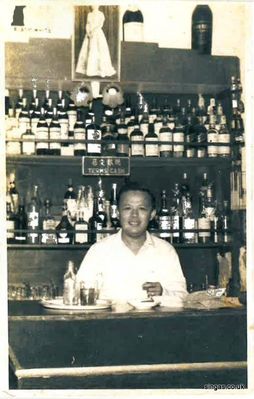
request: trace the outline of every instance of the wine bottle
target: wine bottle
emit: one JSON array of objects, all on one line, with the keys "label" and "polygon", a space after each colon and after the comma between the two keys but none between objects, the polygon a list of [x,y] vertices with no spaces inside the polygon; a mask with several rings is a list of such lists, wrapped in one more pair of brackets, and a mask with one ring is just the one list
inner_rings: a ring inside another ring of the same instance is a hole
[{"label": "wine bottle", "polygon": [[42,230],[52,230],[52,232],[48,232],[42,233],[41,243],[44,244],[55,244],[57,243],[57,239],[55,231],[55,219],[53,215],[51,213],[51,201],[47,198],[44,203],[44,207],[45,207],[44,211],[44,215],[42,217]]},{"label": "wine bottle", "polygon": [[77,120],[75,124],[74,125],[74,138],[75,140],[79,140],[81,141],[74,142],[74,155],[77,156],[82,156],[86,154],[86,144],[84,141],[86,138],[86,130],[84,122],[82,119],[82,115],[80,111],[78,111],[77,114]]},{"label": "wine bottle", "polygon": [[[134,157],[144,157],[144,135],[140,128],[139,127],[138,120],[136,117],[134,128],[130,135],[131,149],[131,156]],[[142,143],[135,143],[136,141],[140,141]]]},{"label": "wine bottle", "polygon": [[[36,154],[39,155],[48,155],[49,153],[49,144],[46,140],[50,139],[49,138],[49,130],[48,125],[45,118],[45,111],[43,107],[41,109],[41,113],[40,118],[37,125],[35,137],[37,141],[36,146]],[[42,141],[39,140],[44,140]]]},{"label": "wine bottle", "polygon": [[65,203],[71,219],[71,220],[73,224],[76,218],[77,206],[77,196],[74,190],[72,182],[72,179],[69,179],[67,191],[65,192],[64,199],[64,203]]},{"label": "wine bottle", "polygon": [[49,154],[52,155],[60,155],[61,153],[61,141],[60,143],[61,135],[61,127],[58,119],[57,110],[55,106],[53,109],[53,117],[49,126],[49,136],[50,140],[57,140],[55,141],[56,142],[52,141],[49,143]]},{"label": "wine bottle", "polygon": [[148,157],[158,157],[159,155],[158,137],[154,130],[154,124],[150,123],[149,123],[149,128],[148,133],[145,137],[145,156]]},{"label": "wine bottle", "polygon": [[65,274],[64,274],[63,295],[63,301],[64,305],[77,305],[78,303],[78,299],[76,283],[76,276],[75,272],[74,263],[73,262],[69,260],[68,262],[68,266]]},{"label": "wine bottle", "polygon": [[26,231],[18,231],[21,230],[27,230],[27,216],[24,205],[23,200],[21,200],[16,217],[16,221],[15,228],[17,230],[15,233],[15,242],[18,243],[26,243],[27,239],[27,235]]},{"label": "wine bottle", "polygon": [[159,230],[161,230],[159,233],[159,237],[167,240],[172,241],[172,234],[169,230],[171,229],[171,218],[169,210],[167,204],[167,197],[166,190],[162,190],[161,197],[161,206],[157,216],[158,222],[158,226]]},{"label": "wine bottle", "polygon": [[73,227],[69,220],[67,207],[65,203],[63,206],[62,216],[61,219],[59,223],[56,227],[57,243],[60,244],[72,244],[73,240]]},{"label": "wine bottle", "polygon": [[38,231],[40,229],[41,223],[41,205],[38,190],[38,186],[34,184],[31,200],[28,205],[27,209],[28,225],[28,231],[27,242],[31,244],[38,244],[40,240],[39,239],[40,237]]},{"label": "wine bottle", "polygon": [[87,140],[93,140],[96,142],[94,143],[88,143],[87,146],[87,155],[99,156],[101,153],[101,143],[95,141],[100,141],[102,137],[100,126],[95,123],[94,115],[92,115],[92,122],[87,125],[86,128],[86,134]]}]

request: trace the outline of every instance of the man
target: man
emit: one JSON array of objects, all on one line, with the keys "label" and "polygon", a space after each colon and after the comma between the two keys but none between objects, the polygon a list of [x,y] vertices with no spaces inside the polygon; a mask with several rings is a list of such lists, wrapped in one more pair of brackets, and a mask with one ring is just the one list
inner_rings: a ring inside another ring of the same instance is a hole
[{"label": "man", "polygon": [[162,306],[178,307],[182,305],[182,301],[186,294],[186,284],[176,251],[171,245],[163,240],[152,235],[147,230],[149,222],[156,214],[154,198],[150,191],[140,186],[136,183],[131,183],[122,187],[119,193],[118,205],[121,228],[118,232],[93,245],[89,250],[82,262],[77,275],[78,281],[99,281],[100,289],[100,298],[109,298],[115,303],[126,303],[133,298],[153,297],[160,300]]}]

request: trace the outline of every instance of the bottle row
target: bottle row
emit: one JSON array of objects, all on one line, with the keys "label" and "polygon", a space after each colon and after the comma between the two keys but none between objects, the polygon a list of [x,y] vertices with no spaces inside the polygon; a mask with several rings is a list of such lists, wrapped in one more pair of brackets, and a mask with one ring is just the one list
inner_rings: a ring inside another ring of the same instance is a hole
[{"label": "bottle row", "polygon": [[[121,226],[118,205],[118,190],[116,182],[112,184],[110,198],[107,199],[100,177],[96,188],[80,186],[76,195],[71,180],[64,196],[62,215],[52,215],[50,199],[45,199],[43,210],[37,185],[35,185],[27,207],[20,201],[14,180],[14,176],[11,176],[7,196],[7,239],[9,243],[50,244],[77,244],[94,243],[117,231]],[[227,243],[231,242],[230,210],[228,201],[217,203],[214,184],[208,180],[207,173],[203,173],[203,179],[195,199],[196,203],[194,207],[187,174],[185,172],[180,183],[176,182],[170,192],[162,190],[159,200],[159,205],[156,210],[156,215],[149,225],[149,230],[160,237],[173,243]]]},{"label": "bottle row", "polygon": [[40,108],[38,104],[38,98],[34,97],[34,106],[30,110],[27,106],[26,98],[22,98],[22,107],[17,118],[8,118],[6,128],[6,151],[8,155],[80,155],[101,155],[161,157],[214,157],[218,156],[227,157],[231,155],[231,144],[241,144],[244,140],[244,124],[240,113],[235,107],[229,124],[228,123],[221,103],[212,98],[206,109],[204,98],[200,93],[196,107],[192,107],[191,100],[187,101],[187,107],[181,107],[181,102],[179,98],[175,106],[169,105],[166,99],[162,109],[158,108],[155,99],[150,109],[143,96],[139,93],[137,105],[134,112],[128,102],[114,109],[104,106],[101,124],[96,122],[97,116],[91,107],[77,108],[73,102],[69,102],[69,107],[65,108],[65,100],[61,99],[61,107],[52,107],[52,101],[48,99],[46,105]]}]

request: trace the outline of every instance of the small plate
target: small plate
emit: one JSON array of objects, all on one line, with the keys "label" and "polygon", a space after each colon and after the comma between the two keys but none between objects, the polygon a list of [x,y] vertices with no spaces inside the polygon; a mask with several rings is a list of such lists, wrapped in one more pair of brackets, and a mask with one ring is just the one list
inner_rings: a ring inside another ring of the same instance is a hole
[{"label": "small plate", "polygon": [[83,305],[85,306],[79,305],[67,305],[63,304],[63,297],[57,297],[57,298],[49,300],[41,300],[40,302],[43,307],[50,309],[64,310],[71,311],[79,312],[88,311],[100,310],[109,309],[111,308],[111,302],[107,300],[99,299],[95,302],[97,303],[93,305]]},{"label": "small plate", "polygon": [[136,309],[141,310],[148,310],[160,305],[160,300],[153,300],[153,301],[136,298],[135,300],[135,298],[133,299],[128,300],[128,303]]}]

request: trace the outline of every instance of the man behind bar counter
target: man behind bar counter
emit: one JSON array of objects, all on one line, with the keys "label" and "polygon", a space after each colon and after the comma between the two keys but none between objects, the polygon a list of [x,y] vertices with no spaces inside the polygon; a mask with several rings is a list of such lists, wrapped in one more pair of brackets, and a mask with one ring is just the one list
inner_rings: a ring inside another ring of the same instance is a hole
[{"label": "man behind bar counter", "polygon": [[100,284],[100,298],[112,300],[115,305],[127,304],[129,299],[138,298],[143,299],[148,296],[160,301],[162,306],[173,307],[181,307],[183,299],[187,293],[186,288],[186,283],[176,251],[169,243],[149,233],[147,229],[150,220],[154,218],[156,212],[154,197],[149,190],[133,182],[122,187],[119,193],[118,202],[119,216],[121,228],[118,232],[93,245],[89,250],[83,260],[77,274],[77,281],[93,281],[98,280]]}]

